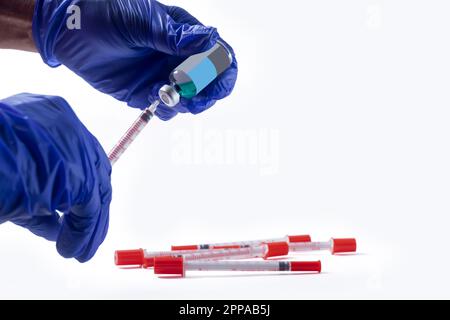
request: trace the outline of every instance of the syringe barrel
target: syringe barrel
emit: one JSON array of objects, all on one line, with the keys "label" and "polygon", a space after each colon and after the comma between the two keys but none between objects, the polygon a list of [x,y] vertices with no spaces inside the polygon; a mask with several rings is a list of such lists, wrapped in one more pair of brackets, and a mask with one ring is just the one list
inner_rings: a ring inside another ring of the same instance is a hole
[{"label": "syringe barrel", "polygon": [[271,272],[280,271],[290,271],[290,263],[285,261],[220,261],[185,261],[185,269],[193,271],[273,271]]},{"label": "syringe barrel", "polygon": [[321,262],[319,261],[306,262],[298,261],[186,261],[182,258],[165,257],[155,258],[155,274],[166,275],[173,275],[184,276],[186,271],[234,271],[257,272],[321,272]]},{"label": "syringe barrel", "polygon": [[261,258],[266,255],[267,248],[264,244],[259,246],[248,247],[236,249],[210,250],[197,251],[193,253],[183,255],[186,261],[209,260],[225,260],[242,259]]},{"label": "syringe barrel", "polygon": [[236,249],[214,250],[203,250],[197,251],[196,255],[185,255],[186,260],[236,260],[241,259],[262,258],[266,259],[270,258],[275,257],[285,256],[289,254],[289,244],[286,242],[274,242],[270,243],[265,243],[254,246],[252,246]]},{"label": "syringe barrel", "polygon": [[292,252],[304,252],[315,251],[332,250],[332,245],[331,241],[327,241],[329,242],[317,242],[301,243],[297,243],[289,244],[289,250]]},{"label": "syringe barrel", "polygon": [[308,272],[321,272],[321,265],[320,261],[302,262],[304,261],[185,261],[184,266],[185,270],[198,271],[239,271],[282,272],[288,272],[290,271],[295,272],[299,271]]},{"label": "syringe barrel", "polygon": [[200,250],[221,249],[228,248],[230,249],[235,248],[239,248],[252,246],[256,246],[267,243],[276,243],[285,242],[294,243],[311,242],[311,237],[308,235],[299,235],[295,236],[287,236],[279,238],[267,239],[234,242],[220,243],[205,244],[199,245],[175,246],[170,247],[173,251],[188,250]]},{"label": "syringe barrel", "polygon": [[148,109],[146,109],[128,130],[125,134],[113,148],[109,155],[109,159],[112,165],[116,163],[136,138],[143,130],[147,125],[153,117],[153,113]]}]

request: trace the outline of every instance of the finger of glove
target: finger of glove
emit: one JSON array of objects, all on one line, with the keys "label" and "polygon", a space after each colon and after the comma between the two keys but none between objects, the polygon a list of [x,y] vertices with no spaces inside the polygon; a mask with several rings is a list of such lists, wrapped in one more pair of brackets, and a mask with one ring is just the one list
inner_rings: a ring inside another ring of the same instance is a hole
[{"label": "finger of glove", "polygon": [[155,114],[160,120],[164,121],[168,121],[174,118],[178,113],[174,108],[170,108],[170,107],[164,105],[160,105],[157,109],[155,113]]},{"label": "finger of glove", "polygon": [[[153,42],[156,49],[167,54],[177,56],[187,56],[206,51],[214,45],[219,37],[216,29],[212,27],[206,27],[200,23],[186,12],[158,3],[157,11],[160,18],[153,20]],[[172,13],[177,20],[172,17]]]},{"label": "finger of glove", "polygon": [[169,21],[161,35],[164,39],[159,39],[157,48],[161,51],[173,56],[188,56],[209,50],[216,42],[219,37],[216,29],[211,27],[207,27],[200,25],[194,25],[175,23],[169,16],[168,19]]},{"label": "finger of glove", "polygon": [[203,25],[200,21],[184,9],[176,6],[166,6],[166,9],[168,13],[172,18],[175,22],[193,25]]},{"label": "finger of glove", "polygon": [[196,33],[198,33],[198,43],[202,42],[201,35],[202,33],[206,32],[206,33],[210,32],[210,38],[206,41],[204,46],[202,48],[200,45],[194,46],[193,43],[187,47],[185,51],[187,51],[178,55],[187,56],[198,53],[206,51],[214,46],[219,38],[220,37],[218,33],[216,28],[204,26],[200,21],[184,9],[176,6],[165,6],[168,14],[171,17],[175,23],[194,27],[197,29]]},{"label": "finger of glove", "polygon": [[61,227],[60,221],[60,217],[56,212],[51,215],[47,216],[38,216],[27,218],[15,219],[11,221],[13,223],[19,226],[27,229],[34,234],[47,240],[55,242],[56,241]]},{"label": "finger of glove", "polygon": [[73,207],[68,213],[63,216],[61,231],[57,240],[57,249],[61,256],[68,258],[75,258],[81,262],[85,262],[91,259],[94,255],[106,236],[109,220],[109,207],[111,200],[111,192],[107,191],[103,195],[99,186],[94,191],[91,198],[85,204]]}]

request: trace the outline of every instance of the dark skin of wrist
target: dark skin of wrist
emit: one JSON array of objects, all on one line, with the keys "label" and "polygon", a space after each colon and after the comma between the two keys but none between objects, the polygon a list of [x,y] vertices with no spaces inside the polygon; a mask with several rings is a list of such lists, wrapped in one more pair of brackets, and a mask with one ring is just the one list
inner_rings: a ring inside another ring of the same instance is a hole
[{"label": "dark skin of wrist", "polygon": [[32,20],[35,2],[34,0],[0,0],[0,49],[13,49],[33,52],[37,52],[32,36]]}]

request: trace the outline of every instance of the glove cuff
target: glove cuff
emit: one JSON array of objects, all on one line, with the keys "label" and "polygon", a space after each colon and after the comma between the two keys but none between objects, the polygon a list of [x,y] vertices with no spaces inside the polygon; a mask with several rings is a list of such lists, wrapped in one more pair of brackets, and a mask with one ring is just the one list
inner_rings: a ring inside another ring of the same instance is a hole
[{"label": "glove cuff", "polygon": [[72,0],[36,0],[32,24],[32,31],[35,44],[44,62],[51,67],[57,67],[61,64],[55,56],[54,51],[55,43],[62,29],[66,27],[67,8],[72,4]]}]

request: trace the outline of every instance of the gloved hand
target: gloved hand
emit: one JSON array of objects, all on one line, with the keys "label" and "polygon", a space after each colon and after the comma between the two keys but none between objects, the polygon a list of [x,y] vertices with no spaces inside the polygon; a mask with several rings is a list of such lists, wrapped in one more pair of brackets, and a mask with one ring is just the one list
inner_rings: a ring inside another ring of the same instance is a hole
[{"label": "gloved hand", "polygon": [[[162,85],[167,84],[171,71],[189,56],[210,49],[220,37],[215,28],[203,26],[198,20],[181,8],[165,5],[153,0],[37,0],[33,20],[33,34],[36,45],[44,61],[53,68],[62,64],[76,73],[98,90],[112,96],[121,101],[127,102],[129,106],[142,109],[158,98],[158,92]],[[194,99],[190,100],[183,99],[174,110],[163,105],[157,111],[157,117],[168,121],[180,112],[198,114],[211,107],[216,101],[229,95],[233,89],[237,78],[237,63],[235,58],[232,66]],[[77,27],[78,21],[80,29],[69,29],[67,23],[72,27]]]},{"label": "gloved hand", "polygon": [[[82,124],[65,100],[59,97],[25,94],[21,94],[0,101],[0,223],[9,221],[28,229],[33,233],[50,241],[56,241],[57,250],[63,257],[70,258],[74,257],[82,263],[91,259],[106,236],[109,218],[109,207],[111,200],[110,163],[104,151],[96,139]],[[61,218],[57,211],[64,213]]]}]

